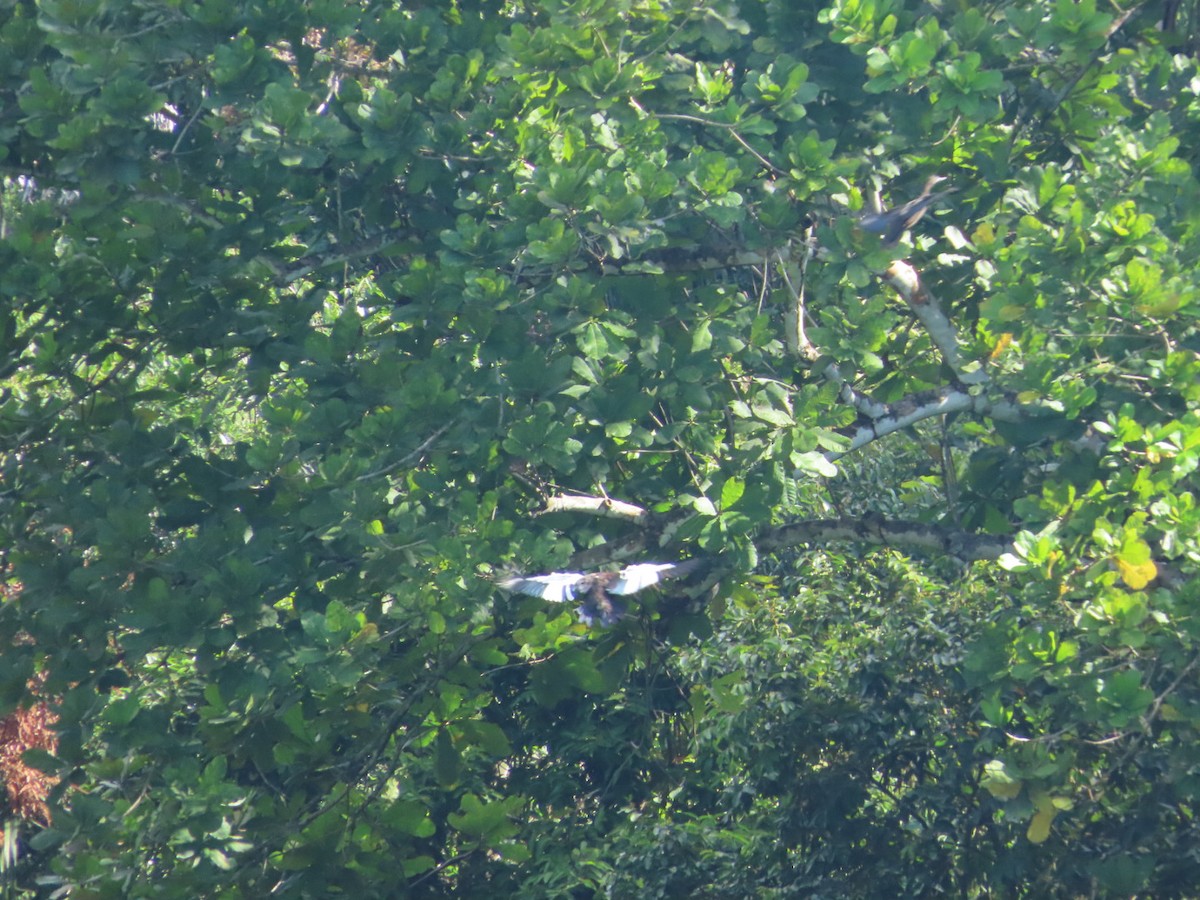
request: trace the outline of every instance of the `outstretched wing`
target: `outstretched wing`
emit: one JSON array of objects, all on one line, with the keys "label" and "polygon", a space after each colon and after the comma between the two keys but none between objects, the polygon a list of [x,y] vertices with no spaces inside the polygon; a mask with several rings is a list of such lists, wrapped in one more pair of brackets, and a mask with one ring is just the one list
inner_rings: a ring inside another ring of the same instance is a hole
[{"label": "outstretched wing", "polygon": [[616,579],[607,588],[608,592],[621,595],[633,593],[654,585],[667,578],[681,577],[699,566],[699,560],[689,560],[679,563],[658,564],[654,563],[636,564],[621,570]]},{"label": "outstretched wing", "polygon": [[580,573],[552,573],[545,575],[523,577],[518,576],[499,581],[499,586],[506,590],[518,592],[556,602],[569,602],[581,596],[583,602],[576,608],[581,622],[590,627],[597,621],[606,626],[611,625],[624,615],[624,606],[615,602],[604,593],[595,575],[584,575]]},{"label": "outstretched wing", "polygon": [[575,599],[575,587],[585,576],[580,573],[550,573],[552,574],[523,577],[519,576],[511,577],[498,582],[499,586],[505,590],[522,593],[555,602],[568,602]]}]

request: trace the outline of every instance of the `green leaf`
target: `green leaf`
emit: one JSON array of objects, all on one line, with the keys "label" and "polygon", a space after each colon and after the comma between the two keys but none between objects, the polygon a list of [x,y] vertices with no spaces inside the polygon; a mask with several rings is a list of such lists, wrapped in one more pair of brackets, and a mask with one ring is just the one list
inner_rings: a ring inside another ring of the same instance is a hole
[{"label": "green leaf", "polygon": [[792,454],[792,462],[796,467],[799,473],[810,476],[829,477],[835,477],[838,472],[837,466],[828,460],[824,453],[814,451],[810,452]]},{"label": "green leaf", "polygon": [[1020,794],[1024,784],[1020,779],[1013,778],[1007,771],[1003,762],[999,760],[991,760],[985,765],[981,784],[992,796],[1000,800],[1013,800]]},{"label": "green leaf", "polygon": [[738,502],[745,493],[745,484],[740,479],[734,478],[730,478],[722,485],[720,500],[720,507],[722,511],[727,510]]},{"label": "green leaf", "polygon": [[587,322],[577,334],[577,340],[580,351],[589,359],[601,359],[609,354],[609,346],[605,330],[597,322]]},{"label": "green leaf", "polygon": [[522,797],[510,797],[498,802],[485,802],[473,794],[468,793],[463,796],[459,812],[448,814],[447,819],[451,826],[469,836],[484,839],[490,842],[494,842],[514,833],[516,829],[508,820],[509,816],[516,813],[523,804]]}]

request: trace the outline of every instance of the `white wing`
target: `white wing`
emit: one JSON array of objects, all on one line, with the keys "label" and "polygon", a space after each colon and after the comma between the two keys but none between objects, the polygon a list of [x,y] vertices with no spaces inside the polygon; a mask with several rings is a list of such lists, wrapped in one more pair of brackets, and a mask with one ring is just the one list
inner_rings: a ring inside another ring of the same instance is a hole
[{"label": "white wing", "polygon": [[499,586],[505,590],[518,592],[555,602],[568,602],[575,599],[574,587],[584,576],[580,573],[550,573],[552,574],[524,577],[512,577],[499,582]]},{"label": "white wing", "polygon": [[606,589],[611,593],[623,595],[633,593],[656,584],[665,577],[670,577],[677,564],[664,564],[646,563],[628,566],[620,572],[618,578]]}]

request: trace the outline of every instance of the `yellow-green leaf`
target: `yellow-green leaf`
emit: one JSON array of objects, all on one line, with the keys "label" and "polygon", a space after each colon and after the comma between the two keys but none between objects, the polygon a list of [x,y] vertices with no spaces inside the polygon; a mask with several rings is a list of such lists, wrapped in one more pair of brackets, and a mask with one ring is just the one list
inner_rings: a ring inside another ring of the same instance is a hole
[{"label": "yellow-green leaf", "polygon": [[1117,562],[1122,579],[1128,587],[1134,590],[1140,590],[1156,578],[1157,570],[1155,563],[1149,560],[1140,563],[1130,562],[1122,556]]},{"label": "yellow-green leaf", "polygon": [[1027,830],[1027,838],[1031,843],[1040,844],[1048,838],[1051,825],[1056,814],[1056,810],[1052,809],[1048,810],[1041,809],[1033,817]]}]

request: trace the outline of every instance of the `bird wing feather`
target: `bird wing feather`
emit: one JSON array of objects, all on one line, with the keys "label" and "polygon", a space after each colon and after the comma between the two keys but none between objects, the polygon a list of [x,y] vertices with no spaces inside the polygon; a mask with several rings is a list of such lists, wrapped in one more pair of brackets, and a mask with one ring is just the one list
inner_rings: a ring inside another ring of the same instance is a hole
[{"label": "bird wing feather", "polygon": [[619,572],[619,577],[607,588],[608,592],[616,594],[630,594],[654,585],[667,578],[677,577],[686,573],[695,567],[696,561],[687,561],[679,564],[671,563],[666,564],[646,563],[629,566]]},{"label": "bird wing feather", "polygon": [[520,576],[509,578],[499,582],[499,586],[505,590],[517,592],[555,602],[567,602],[575,599],[574,586],[585,576],[580,573],[549,573],[551,574],[524,577]]}]

